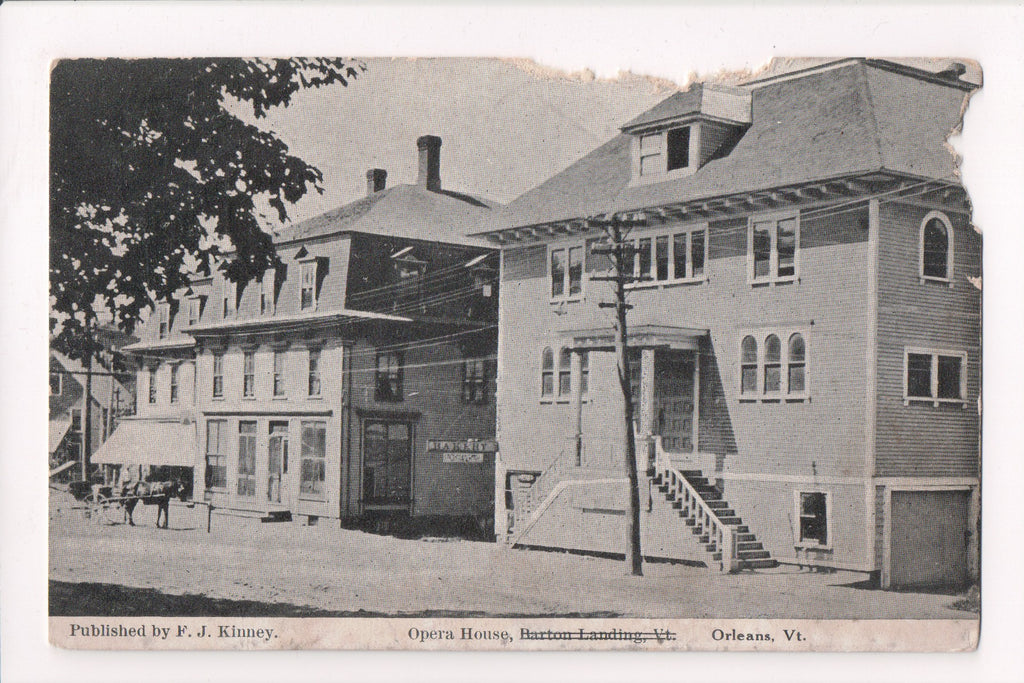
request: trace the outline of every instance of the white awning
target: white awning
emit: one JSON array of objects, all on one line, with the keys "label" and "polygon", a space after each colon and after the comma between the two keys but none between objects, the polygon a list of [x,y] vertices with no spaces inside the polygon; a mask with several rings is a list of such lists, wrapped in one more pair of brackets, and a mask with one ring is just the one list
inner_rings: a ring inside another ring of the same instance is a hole
[{"label": "white awning", "polygon": [[64,420],[49,420],[49,453],[52,454],[61,444],[66,434],[70,427],[71,423],[70,419]]},{"label": "white awning", "polygon": [[117,464],[195,467],[196,447],[195,425],[178,421],[138,420],[127,420],[120,423],[111,436],[92,456],[91,461],[98,464]]}]

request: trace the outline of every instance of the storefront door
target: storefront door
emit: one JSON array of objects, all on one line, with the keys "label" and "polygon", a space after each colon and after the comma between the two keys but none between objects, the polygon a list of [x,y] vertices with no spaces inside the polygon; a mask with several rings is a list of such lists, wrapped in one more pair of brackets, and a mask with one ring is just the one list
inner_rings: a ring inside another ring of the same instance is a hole
[{"label": "storefront door", "polygon": [[408,423],[379,420],[367,420],[364,424],[363,453],[363,504],[376,505],[407,505],[410,500],[411,478],[411,428]]},{"label": "storefront door", "polygon": [[288,501],[287,492],[288,454],[288,422],[271,422],[268,446],[268,479],[267,492],[268,502],[278,504]]},{"label": "storefront door", "polygon": [[691,351],[658,350],[655,354],[655,396],[654,433],[661,436],[664,450],[679,453],[693,453],[696,449],[696,391],[697,381],[695,352]]}]

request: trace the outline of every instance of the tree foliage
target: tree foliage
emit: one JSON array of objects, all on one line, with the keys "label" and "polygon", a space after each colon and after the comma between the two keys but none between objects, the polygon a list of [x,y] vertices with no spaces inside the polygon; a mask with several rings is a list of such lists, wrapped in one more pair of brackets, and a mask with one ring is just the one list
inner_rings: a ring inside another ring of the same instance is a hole
[{"label": "tree foliage", "polygon": [[287,105],[300,90],[339,84],[344,86],[366,68],[361,62],[336,58],[276,60],[212,59],[78,59],[58,61],[51,71],[50,170],[50,295],[59,330],[56,344],[81,357],[90,343],[95,300],[99,298],[121,327],[130,333],[144,310],[188,284],[188,269],[209,270],[225,241],[234,251],[227,273],[232,280],[243,282],[259,276],[275,262],[270,235],[261,228],[259,201],[267,202],[284,222],[288,208],[313,188],[322,193],[320,170],[292,155],[283,140],[232,114],[224,105],[232,100],[250,105],[255,118],[263,118],[271,108]]}]

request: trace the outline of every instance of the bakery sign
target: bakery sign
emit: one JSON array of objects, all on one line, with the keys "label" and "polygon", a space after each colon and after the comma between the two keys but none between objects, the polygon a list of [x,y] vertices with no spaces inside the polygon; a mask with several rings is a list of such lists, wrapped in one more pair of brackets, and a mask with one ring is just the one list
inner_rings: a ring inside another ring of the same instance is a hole
[{"label": "bakery sign", "polygon": [[483,463],[485,454],[494,454],[497,450],[497,443],[492,440],[471,440],[455,441],[427,440],[427,451],[441,453],[443,463],[450,463],[473,464]]}]

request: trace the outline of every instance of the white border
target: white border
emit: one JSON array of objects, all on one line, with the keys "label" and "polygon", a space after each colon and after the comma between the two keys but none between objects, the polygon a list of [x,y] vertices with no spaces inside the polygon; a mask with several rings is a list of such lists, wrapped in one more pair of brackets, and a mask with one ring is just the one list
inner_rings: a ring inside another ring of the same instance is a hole
[{"label": "white border", "polygon": [[[3,441],[0,462],[3,603],[0,613],[3,680],[89,681],[160,680],[422,680],[635,680],[685,666],[688,677],[727,675],[732,680],[819,681],[823,670],[834,681],[892,680],[973,681],[1013,680],[1024,665],[1019,549],[992,539],[1021,537],[1024,525],[1012,506],[1024,471],[1018,448],[1024,437],[1019,383],[1024,363],[1016,347],[1024,331],[1017,267],[1024,240],[1015,220],[1024,209],[1024,132],[1017,121],[1023,108],[1024,9],[1008,5],[910,4],[901,7],[800,5],[760,6],[519,7],[286,5],[163,3],[124,5],[7,2],[0,9],[0,121],[0,219],[5,241],[0,272],[4,293],[2,374],[7,384],[23,387],[2,397]],[[963,172],[975,208],[974,221],[985,229],[985,390],[988,397],[984,422],[985,463],[984,626],[979,653],[950,656],[907,655],[741,656],[610,654],[573,655],[196,653],[104,654],[60,651],[45,644],[46,515],[43,470],[23,453],[41,450],[46,358],[46,75],[50,59],[58,55],[261,54],[468,55],[531,56],[546,65],[612,76],[621,68],[685,81],[689,72],[760,65],[773,55],[960,55],[979,60],[985,68],[986,89],[973,98],[967,118],[968,137],[955,145],[966,156]]]}]

